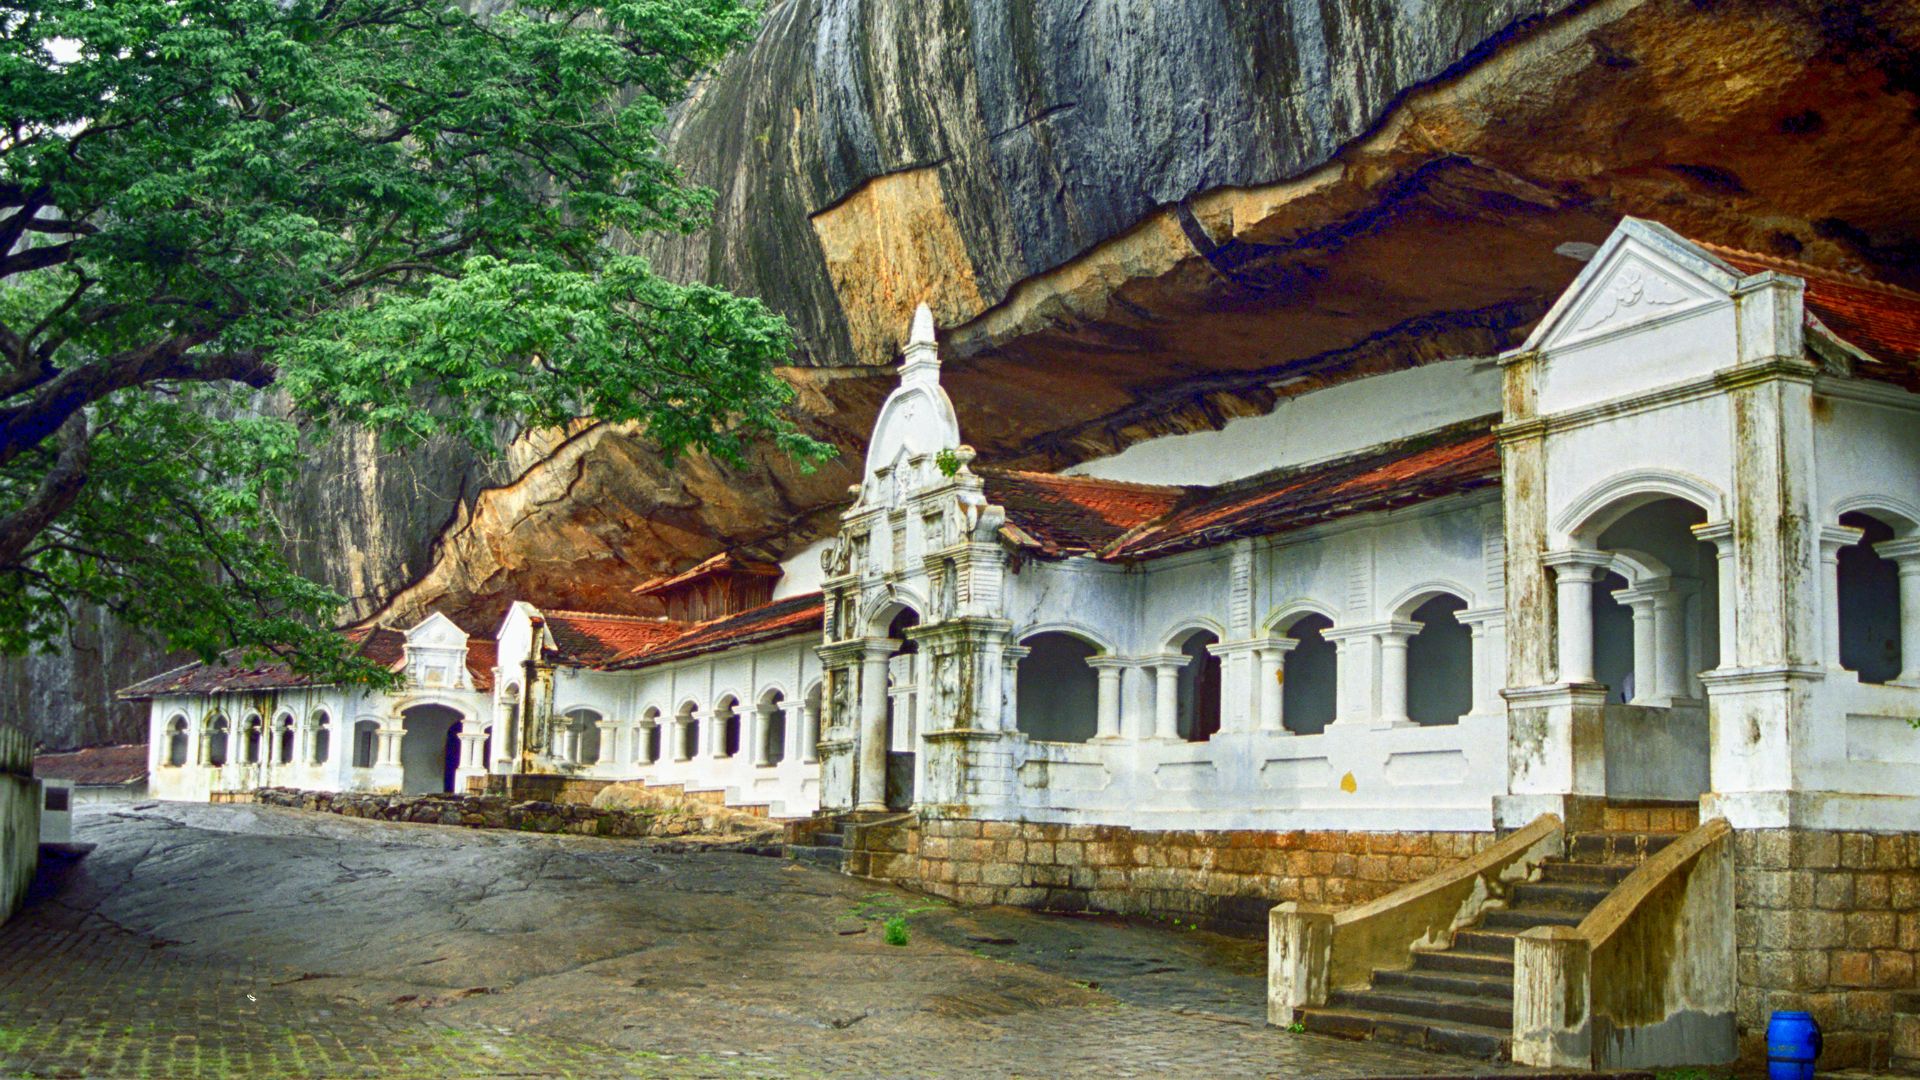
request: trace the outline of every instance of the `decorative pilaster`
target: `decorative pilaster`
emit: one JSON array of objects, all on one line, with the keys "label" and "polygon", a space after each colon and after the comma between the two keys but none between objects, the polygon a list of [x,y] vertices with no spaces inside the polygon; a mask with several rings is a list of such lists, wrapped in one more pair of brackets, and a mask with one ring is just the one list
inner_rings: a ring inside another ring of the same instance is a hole
[{"label": "decorative pilaster", "polygon": [[1421,629],[1421,624],[1409,622],[1390,622],[1378,625],[1374,634],[1380,661],[1380,709],[1373,725],[1377,730],[1403,726],[1413,723],[1407,713],[1408,686],[1407,675],[1407,654],[1409,638]]},{"label": "decorative pilaster", "polygon": [[1549,553],[1541,562],[1553,570],[1555,578],[1558,669],[1557,681],[1564,684],[1590,684],[1594,682],[1594,661],[1592,603],[1592,587],[1611,563],[1611,556],[1599,551],[1573,549]]},{"label": "decorative pilaster", "polygon": [[1166,653],[1143,658],[1155,667],[1155,685],[1154,738],[1163,741],[1178,741],[1178,685],[1180,674],[1188,659],[1184,653]]},{"label": "decorative pilaster", "polygon": [[1271,637],[1256,642],[1256,730],[1264,733],[1277,734],[1284,732],[1284,709],[1283,677],[1285,656],[1299,644],[1295,639],[1284,637]]},{"label": "decorative pilaster", "polygon": [[1109,655],[1090,657],[1086,663],[1096,671],[1098,688],[1097,705],[1097,729],[1095,739],[1113,741],[1122,738],[1121,711],[1122,678],[1129,661]]},{"label": "decorative pilaster", "polygon": [[1830,526],[1822,529],[1819,538],[1821,563],[1822,661],[1824,666],[1833,670],[1841,669],[1841,631],[1839,589],[1838,556],[1840,549],[1858,543],[1865,533],[1862,529],[1839,526]]},{"label": "decorative pilaster", "polygon": [[1717,556],[1717,603],[1719,654],[1716,665],[1720,669],[1731,669],[1739,666],[1738,654],[1739,626],[1738,614],[1739,598],[1736,582],[1737,552],[1732,522],[1721,521],[1695,525],[1691,530],[1697,539],[1715,544]]}]

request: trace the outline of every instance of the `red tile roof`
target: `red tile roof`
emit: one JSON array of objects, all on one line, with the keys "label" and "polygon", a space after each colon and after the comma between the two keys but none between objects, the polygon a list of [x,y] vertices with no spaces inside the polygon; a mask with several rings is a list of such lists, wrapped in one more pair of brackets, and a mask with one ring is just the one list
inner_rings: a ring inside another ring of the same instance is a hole
[{"label": "red tile roof", "polygon": [[660,618],[567,611],[542,611],[554,642],[558,660],[569,665],[603,668],[640,655],[681,635],[689,629],[688,624]]},{"label": "red tile roof", "polygon": [[742,560],[729,550],[711,557],[686,571],[649,580],[634,588],[632,592],[638,595],[648,595],[690,584],[702,578],[718,574],[733,574],[750,576],[779,577],[782,573],[781,567],[775,564]]},{"label": "red tile roof", "polygon": [[[169,695],[186,695],[288,689],[326,684],[311,676],[295,673],[285,660],[265,660],[251,664],[234,663],[235,653],[229,653],[214,665],[195,662],[155,676],[121,690],[117,696],[125,700],[140,700]],[[344,635],[356,645],[359,656],[392,669],[398,667],[404,659],[405,633],[387,626],[349,630]],[[492,669],[496,664],[497,646],[492,639],[469,637],[466,664],[474,688],[485,691],[492,689]]]},{"label": "red tile roof", "polygon": [[1704,243],[1699,245],[1748,274],[1769,270],[1802,278],[1806,282],[1805,306],[1809,316],[1836,336],[1880,363],[1856,363],[1853,373],[1860,377],[1895,383],[1920,393],[1920,294],[1859,276],[1785,259]]},{"label": "red tile roof", "polygon": [[67,780],[79,785],[124,785],[143,781],[147,775],[147,744],[123,744],[36,755],[32,764],[35,777]]},{"label": "red tile roof", "polygon": [[777,601],[728,616],[693,625],[682,634],[657,648],[608,667],[623,669],[639,668],[805,633],[818,633],[824,625],[824,601],[821,593],[815,592]]},{"label": "red tile roof", "polygon": [[1164,516],[1189,494],[1189,489],[1172,486],[1148,485],[1085,477],[985,468],[976,470],[984,480],[987,500],[1005,508],[1017,541],[1031,540],[1047,556],[1097,552],[1135,528]]},{"label": "red tile roof", "polygon": [[1170,513],[1109,545],[1101,553],[1102,558],[1124,560],[1157,557],[1214,545],[1239,537],[1275,534],[1355,514],[1396,508],[1500,484],[1500,459],[1490,420],[1479,420],[1326,463],[1276,471],[1212,489],[1197,490]]}]

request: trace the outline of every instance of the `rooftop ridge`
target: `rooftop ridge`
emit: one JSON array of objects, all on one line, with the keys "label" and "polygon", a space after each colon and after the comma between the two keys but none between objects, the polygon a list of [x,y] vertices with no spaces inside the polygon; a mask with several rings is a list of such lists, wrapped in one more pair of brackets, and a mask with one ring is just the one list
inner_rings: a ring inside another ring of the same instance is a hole
[{"label": "rooftop ridge", "polygon": [[1081,484],[1096,484],[1104,486],[1154,493],[1177,493],[1195,490],[1193,485],[1159,484],[1113,479],[1084,475],[1011,468],[1002,466],[976,466],[973,471],[988,476],[996,475],[1018,477],[1036,480]]},{"label": "rooftop ridge", "polygon": [[1855,286],[1888,293],[1909,300],[1920,301],[1920,292],[1856,272],[1823,266],[1785,257],[1766,254],[1716,243],[1688,238],[1692,242],[1713,253],[1737,260],[1748,261],[1806,278],[1821,278],[1841,281]]}]

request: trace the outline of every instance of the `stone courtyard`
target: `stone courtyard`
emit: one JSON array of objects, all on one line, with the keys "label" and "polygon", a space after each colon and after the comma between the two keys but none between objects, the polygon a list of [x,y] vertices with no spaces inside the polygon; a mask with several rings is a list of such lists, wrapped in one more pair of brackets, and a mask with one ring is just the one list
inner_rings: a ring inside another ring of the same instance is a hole
[{"label": "stone courtyard", "polygon": [[[1179,926],[1043,916],[1004,908],[965,908],[766,857],[729,853],[678,854],[641,842],[386,823],[249,805],[89,807],[76,816],[76,839],[99,845],[85,860],[45,868],[28,907],[0,931],[0,1074],[11,1076],[1260,1076],[1319,1077],[1456,1076],[1511,1072],[1381,1045],[1347,1043],[1263,1026],[1264,945]],[[908,944],[886,944],[885,923],[904,919]]]}]

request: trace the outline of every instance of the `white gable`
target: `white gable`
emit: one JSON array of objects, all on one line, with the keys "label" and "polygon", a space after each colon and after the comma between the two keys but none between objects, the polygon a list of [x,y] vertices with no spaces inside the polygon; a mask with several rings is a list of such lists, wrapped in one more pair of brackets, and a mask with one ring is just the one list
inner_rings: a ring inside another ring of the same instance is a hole
[{"label": "white gable", "polygon": [[1622,221],[1521,347],[1525,351],[1553,351],[1598,341],[1638,329],[1646,324],[1690,314],[1717,303],[1726,303],[1744,275],[1704,249],[1656,222],[1628,217]]},{"label": "white gable", "polygon": [[431,688],[467,688],[470,684],[465,667],[468,635],[444,615],[436,612],[406,632],[406,669],[409,680],[416,686]]}]

